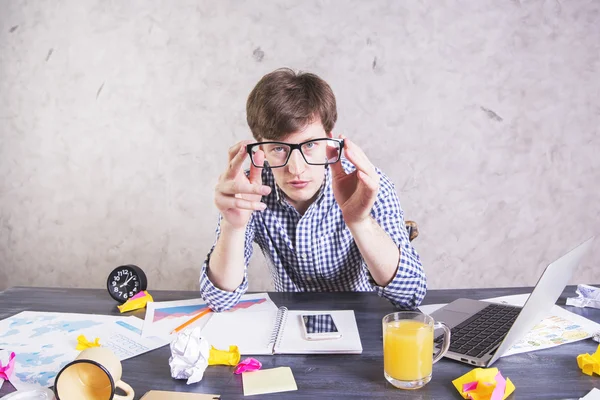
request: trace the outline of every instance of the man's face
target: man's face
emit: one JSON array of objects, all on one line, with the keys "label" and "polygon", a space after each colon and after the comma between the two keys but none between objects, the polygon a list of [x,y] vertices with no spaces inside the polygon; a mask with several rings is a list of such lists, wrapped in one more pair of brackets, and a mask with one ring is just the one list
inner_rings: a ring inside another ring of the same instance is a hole
[{"label": "man's face", "polygon": [[[300,212],[304,212],[314,200],[324,180],[325,172],[325,166],[321,165],[308,165],[298,150],[291,151],[288,163],[284,167],[271,169],[275,180],[279,187],[285,194],[289,202]],[[314,139],[331,137],[325,131],[320,121],[316,121],[306,126],[304,130],[293,133],[284,137],[279,141],[287,143],[297,144]]]}]

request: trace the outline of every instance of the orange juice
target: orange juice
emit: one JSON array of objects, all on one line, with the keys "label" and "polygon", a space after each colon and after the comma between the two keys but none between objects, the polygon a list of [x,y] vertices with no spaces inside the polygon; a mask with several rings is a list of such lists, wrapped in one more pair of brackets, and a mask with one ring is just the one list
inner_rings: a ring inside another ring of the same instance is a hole
[{"label": "orange juice", "polygon": [[432,371],[433,337],[433,327],[420,321],[412,320],[402,320],[390,321],[384,325],[383,349],[384,355],[384,369],[387,374],[393,378],[402,381],[410,381],[419,380],[431,375]]}]

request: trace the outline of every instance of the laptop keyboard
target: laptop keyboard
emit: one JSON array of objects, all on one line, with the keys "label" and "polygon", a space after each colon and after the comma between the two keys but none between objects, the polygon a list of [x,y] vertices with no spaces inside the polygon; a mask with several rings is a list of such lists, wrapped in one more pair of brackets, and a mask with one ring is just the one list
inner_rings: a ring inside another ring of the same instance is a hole
[{"label": "laptop keyboard", "polygon": [[[479,358],[495,348],[504,338],[506,334],[516,319],[521,310],[515,307],[495,304],[491,304],[455,327],[451,329],[451,342],[449,350],[453,352]],[[443,338],[443,334],[435,338],[435,343],[441,345]]]}]

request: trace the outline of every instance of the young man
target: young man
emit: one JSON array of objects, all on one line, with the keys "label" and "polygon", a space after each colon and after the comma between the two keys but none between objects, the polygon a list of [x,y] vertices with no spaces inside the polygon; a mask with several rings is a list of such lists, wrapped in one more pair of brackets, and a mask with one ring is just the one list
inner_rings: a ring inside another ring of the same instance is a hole
[{"label": "young man", "polygon": [[[202,267],[200,279],[201,295],[215,311],[223,311],[235,305],[248,288],[247,269],[255,240],[267,258],[276,291],[375,291],[400,308],[413,309],[420,304],[426,293],[426,280],[419,257],[410,243],[398,198],[393,185],[383,173],[374,167],[360,148],[346,137],[334,138],[332,132],[337,116],[335,96],[328,84],[315,75],[279,69],[263,77],[250,94],[247,103],[247,120],[256,142],[241,141],[229,149],[229,165],[220,178],[215,190],[215,203],[220,212],[216,241]],[[243,172],[243,163],[250,156],[250,172]]]}]

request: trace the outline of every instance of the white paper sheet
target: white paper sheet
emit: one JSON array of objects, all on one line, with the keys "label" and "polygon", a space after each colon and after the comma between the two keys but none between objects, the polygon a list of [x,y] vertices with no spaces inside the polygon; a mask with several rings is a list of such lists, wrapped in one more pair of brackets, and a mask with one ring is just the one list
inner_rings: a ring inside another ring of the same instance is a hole
[{"label": "white paper sheet", "polygon": [[[149,302],[147,305],[142,337],[157,336],[162,337],[169,336],[174,329],[188,321],[209,307],[203,299],[192,299],[188,300],[163,302]],[[248,294],[242,296],[239,303],[226,312],[238,312],[246,310],[257,311],[276,311],[277,307],[271,300],[267,293],[261,293],[257,294]],[[201,318],[190,326],[198,326],[203,328],[212,315],[209,313]]]},{"label": "white paper sheet", "polygon": [[0,321],[0,348],[16,352],[15,369],[10,380],[17,390],[25,390],[52,386],[59,371],[80,353],[76,349],[78,335],[84,334],[89,341],[99,337],[101,345],[109,348],[122,360],[127,359],[168,344],[168,338],[141,338],[141,329],[144,322],[135,317],[127,317],[81,314],[32,312],[26,311]]},{"label": "white paper sheet", "polygon": [[[592,337],[595,331],[600,330],[600,324],[594,322],[581,316],[571,312],[559,306],[554,305],[550,312],[542,321],[532,328],[528,334],[523,338],[515,343],[502,357],[538,350],[555,347],[559,345],[578,341]],[[506,296],[487,299],[485,301],[512,305],[523,306],[529,297],[529,294]]]},{"label": "white paper sheet", "polygon": [[[570,343],[589,338],[596,332],[600,330],[600,324],[594,322],[581,316],[571,312],[559,306],[554,305],[550,313],[523,338],[514,344],[502,357],[538,350],[554,347],[563,344]],[[530,294],[521,294],[484,299],[484,301],[519,306],[523,306],[527,300]],[[446,304],[432,304],[418,307],[424,314],[430,314]]]},{"label": "white paper sheet", "polygon": [[587,395],[579,399],[582,400],[600,400],[600,390],[596,388],[593,388]]}]

